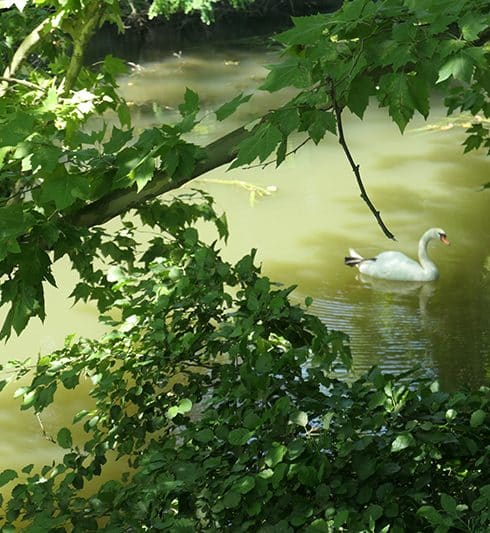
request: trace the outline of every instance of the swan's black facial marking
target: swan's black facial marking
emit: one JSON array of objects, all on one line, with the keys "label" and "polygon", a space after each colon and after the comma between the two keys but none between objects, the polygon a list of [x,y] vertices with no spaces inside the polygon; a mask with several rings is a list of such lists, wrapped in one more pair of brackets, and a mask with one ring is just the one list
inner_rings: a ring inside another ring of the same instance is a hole
[{"label": "swan's black facial marking", "polygon": [[443,232],[439,232],[439,238],[443,244],[449,245],[450,243],[448,239],[447,240],[447,235]]}]

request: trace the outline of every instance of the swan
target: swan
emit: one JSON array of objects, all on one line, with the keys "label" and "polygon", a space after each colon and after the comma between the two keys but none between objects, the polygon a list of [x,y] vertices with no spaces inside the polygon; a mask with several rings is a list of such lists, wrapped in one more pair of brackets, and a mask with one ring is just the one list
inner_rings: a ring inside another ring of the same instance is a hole
[{"label": "swan", "polygon": [[349,249],[350,256],[344,258],[344,263],[349,266],[356,266],[362,274],[376,278],[398,281],[432,281],[438,279],[439,273],[436,266],[429,258],[427,254],[427,248],[430,241],[434,239],[439,239],[443,244],[450,245],[449,241],[444,230],[440,228],[431,228],[425,232],[419,240],[418,249],[418,253],[419,263],[400,252],[394,251],[383,252],[376,256],[371,258],[364,258],[358,254],[355,250]]}]

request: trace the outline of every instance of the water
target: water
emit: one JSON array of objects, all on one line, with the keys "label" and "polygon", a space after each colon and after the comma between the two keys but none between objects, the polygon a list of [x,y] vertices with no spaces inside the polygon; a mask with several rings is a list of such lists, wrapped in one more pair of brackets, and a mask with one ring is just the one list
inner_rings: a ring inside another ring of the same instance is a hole
[{"label": "water", "polygon": [[[299,286],[292,296],[301,303],[307,294],[315,298],[311,309],[327,326],[350,334],[356,374],[364,371],[374,364],[394,373],[420,366],[419,375],[439,378],[444,388],[475,387],[490,380],[490,237],[489,192],[478,192],[480,185],[488,181],[488,163],[482,153],[462,154],[463,130],[457,127],[437,132],[417,132],[424,122],[417,119],[402,136],[384,111],[372,106],[363,122],[354,117],[345,116],[346,137],[354,157],[359,164],[368,193],[397,239],[396,243],[386,239],[362,200],[350,168],[335,138],[330,136],[317,147],[309,143],[281,166],[229,171],[219,168],[186,186],[205,189],[214,195],[219,208],[227,212],[232,237],[222,251],[228,260],[236,260],[255,247],[265,274],[276,281]],[[155,125],[174,116],[186,85],[200,94],[204,114],[241,92],[254,89],[267,73],[260,65],[273,62],[275,50],[239,46],[223,48],[201,46],[198,50],[170,53],[139,66],[132,74],[122,80],[121,90],[132,103],[137,127]],[[44,325],[34,321],[21,336],[0,347],[0,362],[44,353],[62,345],[64,336],[74,331],[96,337],[102,333],[93,305],[73,305],[68,296],[77,280],[63,260],[54,269],[60,289],[47,288],[47,319]],[[343,258],[350,246],[367,256],[388,249],[398,249],[415,258],[419,236],[430,226],[444,227],[452,244],[449,248],[433,242],[429,253],[439,267],[441,279],[426,285],[373,282],[359,279],[355,270],[343,266]],[[0,415],[4,437],[0,445],[0,469],[33,462],[51,462],[57,447],[43,437],[40,423],[29,413],[18,411],[19,402],[3,394]],[[279,99],[288,97],[287,91],[278,95],[258,94],[226,123],[220,125],[210,113],[198,127],[194,138],[204,144],[276,105]],[[59,392],[62,402],[47,411],[42,420],[46,432],[53,435],[88,401],[84,390],[76,393]],[[250,191],[235,183],[244,182],[276,191],[251,203]],[[435,122],[442,118],[442,109],[435,108],[430,121]],[[304,139],[298,136],[291,144],[292,149]]]},{"label": "water", "polygon": [[[208,189],[227,213],[231,228],[231,240],[224,254],[234,260],[254,247],[267,275],[286,284],[297,284],[296,298],[300,301],[308,294],[315,298],[311,310],[329,326],[350,334],[357,374],[375,364],[396,373],[421,365],[420,375],[439,378],[446,390],[462,386],[476,387],[490,379],[489,309],[490,233],[489,194],[478,190],[488,179],[488,164],[483,153],[463,154],[464,128],[449,125],[441,131],[417,131],[426,125],[422,119],[413,121],[403,137],[384,111],[372,106],[363,122],[354,117],[347,117],[345,126],[348,143],[361,170],[368,193],[397,239],[396,244],[385,238],[359,195],[353,173],[334,137],[327,138],[318,148],[308,144],[276,170],[271,166],[226,172],[226,168],[218,169],[192,184]],[[251,89],[267,73],[256,64],[271,62],[276,52],[272,50],[245,50],[239,47],[172,54],[146,65],[127,79],[123,92],[137,105],[139,122],[149,126],[174,113],[180,99],[182,85],[191,86],[200,94],[205,110],[211,110],[239,92]],[[373,282],[359,279],[355,270],[344,267],[341,262],[350,245],[366,255],[393,248],[416,258],[418,239],[425,230],[433,226],[444,227],[452,243],[450,249],[432,242],[430,254],[439,266],[441,280],[426,285]],[[277,104],[278,94],[258,93],[232,120],[227,131]],[[250,205],[250,193],[232,183],[241,181],[278,191]],[[214,137],[220,125],[208,115],[198,129],[201,143]],[[435,100],[429,123],[444,121],[444,111]],[[303,138],[297,137],[290,147],[300,144]],[[279,93],[279,98],[286,98],[288,94]]]}]

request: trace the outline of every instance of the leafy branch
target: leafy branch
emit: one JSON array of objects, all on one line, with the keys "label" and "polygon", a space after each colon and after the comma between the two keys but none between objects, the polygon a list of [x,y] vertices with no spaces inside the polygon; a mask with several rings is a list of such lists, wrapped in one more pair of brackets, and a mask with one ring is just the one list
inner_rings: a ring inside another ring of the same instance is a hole
[{"label": "leafy branch", "polygon": [[5,93],[7,86],[8,79],[11,79],[23,61],[28,55],[33,47],[37,45],[41,41],[43,37],[53,29],[59,27],[62,20],[65,15],[65,10],[61,9],[58,13],[52,15],[46,18],[27,35],[16,50],[9,65],[4,70],[2,78],[7,78],[0,87],[0,97],[2,97]]}]

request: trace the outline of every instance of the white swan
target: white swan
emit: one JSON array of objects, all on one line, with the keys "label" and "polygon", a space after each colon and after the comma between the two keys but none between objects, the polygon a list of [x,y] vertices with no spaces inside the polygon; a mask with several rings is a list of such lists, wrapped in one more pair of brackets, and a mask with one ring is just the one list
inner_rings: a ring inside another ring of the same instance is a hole
[{"label": "white swan", "polygon": [[358,254],[355,250],[349,249],[350,256],[346,257],[344,261],[347,266],[356,266],[362,274],[381,279],[400,281],[432,281],[438,279],[439,275],[436,265],[430,260],[427,254],[427,247],[429,242],[434,239],[438,239],[446,245],[450,244],[447,238],[445,231],[439,228],[431,228],[424,233],[419,241],[418,250],[419,263],[408,257],[404,254],[396,251],[389,251],[381,253],[375,257],[371,258],[364,258]]}]

